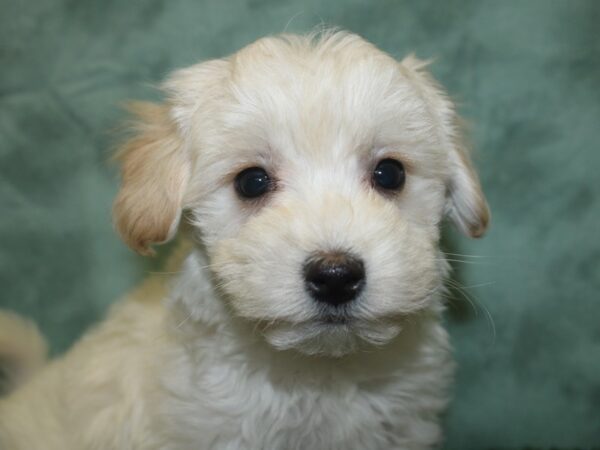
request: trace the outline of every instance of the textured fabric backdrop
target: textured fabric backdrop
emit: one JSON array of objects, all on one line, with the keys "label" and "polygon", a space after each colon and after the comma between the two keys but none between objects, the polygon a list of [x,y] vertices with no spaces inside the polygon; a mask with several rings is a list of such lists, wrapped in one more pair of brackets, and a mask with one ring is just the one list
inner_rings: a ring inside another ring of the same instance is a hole
[{"label": "textured fabric backdrop", "polygon": [[493,213],[493,228],[482,241],[470,241],[449,230],[446,240],[449,251],[478,257],[457,257],[455,278],[466,295],[456,290],[447,315],[459,364],[453,404],[446,418],[447,449],[588,448],[600,445],[600,224],[599,138],[600,116],[600,1],[349,1],[238,0],[234,1],[152,0],[138,2],[123,0],[0,0],[0,305],[34,318],[51,341],[54,353],[62,352],[120,295],[160,264],[134,255],[112,233],[109,208],[117,186],[114,168],[107,164],[114,132],[124,115],[119,104],[127,98],[153,99],[158,96],[152,86],[173,69],[204,59],[225,55],[263,35],[283,31],[306,31],[323,22],[355,31],[399,58],[412,50],[422,58],[436,57],[432,70],[459,103],[461,112],[472,122],[477,162]]}]

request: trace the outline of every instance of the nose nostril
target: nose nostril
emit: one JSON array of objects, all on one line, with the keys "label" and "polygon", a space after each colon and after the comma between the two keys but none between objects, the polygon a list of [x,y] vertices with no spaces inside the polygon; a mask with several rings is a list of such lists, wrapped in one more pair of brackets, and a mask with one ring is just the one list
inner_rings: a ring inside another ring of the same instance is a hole
[{"label": "nose nostril", "polygon": [[309,259],[304,268],[304,273],[307,291],[317,301],[333,305],[337,305],[348,302],[354,299],[362,289],[365,283],[365,272],[363,262],[359,259],[344,253],[333,253],[320,255]]}]

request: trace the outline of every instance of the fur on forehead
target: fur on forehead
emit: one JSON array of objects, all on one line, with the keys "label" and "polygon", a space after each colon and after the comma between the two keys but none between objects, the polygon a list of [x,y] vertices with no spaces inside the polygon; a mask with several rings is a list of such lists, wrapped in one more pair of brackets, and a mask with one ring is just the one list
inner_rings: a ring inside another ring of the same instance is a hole
[{"label": "fur on forehead", "polygon": [[[184,133],[192,138],[194,147],[203,148],[203,162],[210,163],[211,156],[217,162],[227,157],[241,161],[255,159],[272,149],[274,154],[293,153],[314,154],[321,158],[345,156],[390,147],[407,162],[424,163],[413,165],[433,176],[444,175],[446,163],[437,123],[421,93],[418,79],[410,76],[411,67],[407,68],[357,35],[341,32],[327,32],[305,36],[287,35],[260,39],[227,59],[203,63],[177,72],[164,84],[173,99],[173,114]],[[218,86],[207,87],[203,80],[218,72]]]}]

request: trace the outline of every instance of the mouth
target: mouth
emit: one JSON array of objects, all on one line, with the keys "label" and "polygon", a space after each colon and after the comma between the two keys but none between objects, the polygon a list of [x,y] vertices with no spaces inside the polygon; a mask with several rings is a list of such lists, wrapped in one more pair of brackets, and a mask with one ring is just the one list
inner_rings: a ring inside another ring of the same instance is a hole
[{"label": "mouth", "polygon": [[323,314],[320,319],[319,322],[324,325],[347,325],[352,321],[347,315],[333,314]]},{"label": "mouth", "polygon": [[324,308],[311,318],[301,321],[280,321],[268,323],[262,331],[267,341],[274,347],[279,350],[293,349],[302,353],[310,355],[318,354],[339,357],[355,352],[361,349],[370,349],[383,346],[389,342],[399,334],[403,327],[399,320],[375,320],[363,318],[355,312],[342,308]]}]

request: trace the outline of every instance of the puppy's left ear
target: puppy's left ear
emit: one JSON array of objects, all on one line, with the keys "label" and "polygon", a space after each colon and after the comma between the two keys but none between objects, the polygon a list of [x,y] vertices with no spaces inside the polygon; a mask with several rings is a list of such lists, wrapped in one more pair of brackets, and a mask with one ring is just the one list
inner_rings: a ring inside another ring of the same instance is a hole
[{"label": "puppy's left ear", "polygon": [[150,103],[134,103],[129,107],[135,118],[133,125],[133,136],[117,154],[116,159],[121,163],[122,184],[113,206],[113,217],[115,226],[121,237],[131,248],[144,255],[150,255],[154,253],[150,245],[168,242],[176,233],[181,215],[183,197],[191,169],[180,134],[167,106]]},{"label": "puppy's left ear", "polygon": [[490,212],[478,177],[471,160],[469,152],[463,137],[463,127],[452,103],[439,85],[424,68],[429,64],[410,55],[400,62],[406,74],[413,82],[416,88],[421,94],[436,122],[437,127],[440,131],[440,138],[448,156],[449,176],[446,181],[447,193],[446,214],[454,223],[460,231],[471,237],[481,237],[485,232],[489,224]]},{"label": "puppy's left ear", "polygon": [[457,118],[454,125],[456,137],[452,138],[452,146],[449,156],[449,161],[451,173],[448,183],[448,199],[446,207],[447,215],[464,234],[476,238],[483,236],[489,226],[490,212],[477,174],[470,158],[469,152],[460,135],[460,125]]}]

